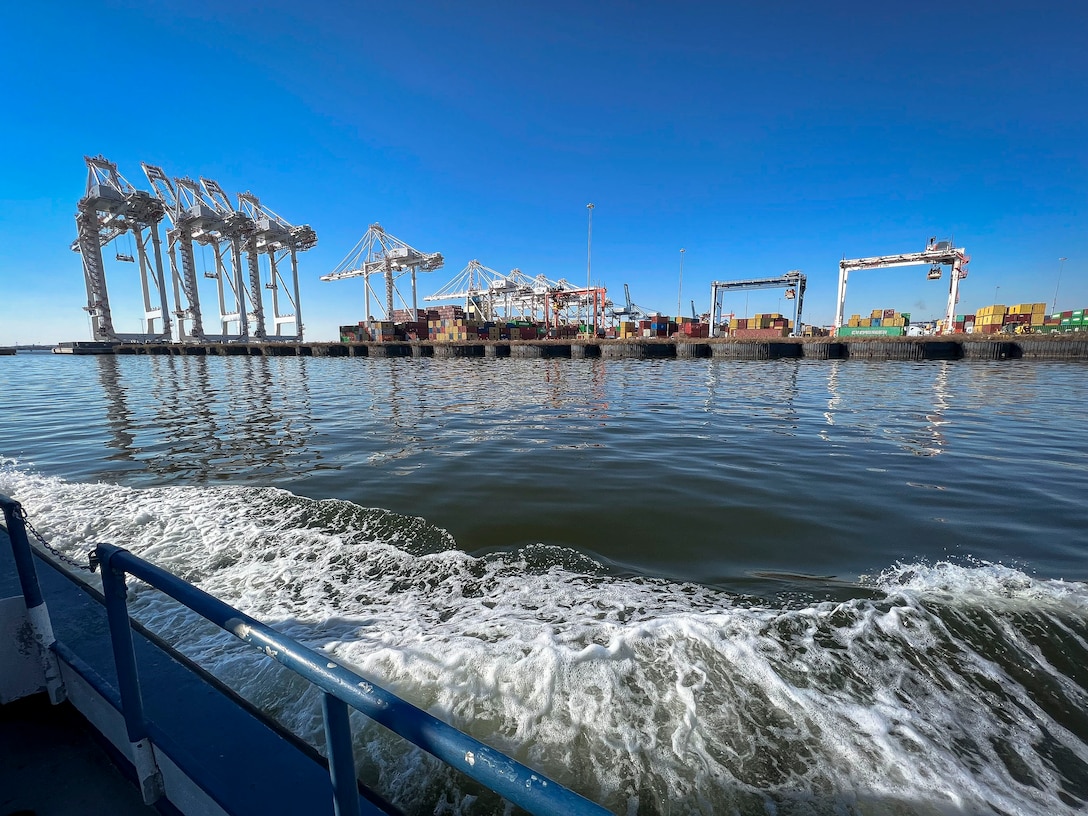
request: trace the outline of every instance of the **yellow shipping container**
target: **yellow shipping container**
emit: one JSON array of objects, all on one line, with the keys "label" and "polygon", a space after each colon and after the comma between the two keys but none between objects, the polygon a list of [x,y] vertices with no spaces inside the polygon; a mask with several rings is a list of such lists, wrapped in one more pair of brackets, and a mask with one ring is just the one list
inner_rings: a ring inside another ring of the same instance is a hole
[{"label": "yellow shipping container", "polygon": [[1046,303],[1035,303],[1031,305],[1031,312],[1034,316],[1035,314],[1044,315],[1046,312]]}]

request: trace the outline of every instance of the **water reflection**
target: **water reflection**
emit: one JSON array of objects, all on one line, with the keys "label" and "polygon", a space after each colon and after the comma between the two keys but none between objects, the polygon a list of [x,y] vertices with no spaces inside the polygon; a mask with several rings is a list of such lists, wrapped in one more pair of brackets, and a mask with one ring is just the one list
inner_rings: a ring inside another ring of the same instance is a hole
[{"label": "water reflection", "polygon": [[856,437],[877,441],[890,438],[903,450],[919,456],[936,456],[944,452],[948,444],[946,432],[957,402],[953,378],[956,366],[948,361],[898,366],[887,362],[878,367],[867,362],[828,361],[826,378],[827,399],[823,413],[824,423],[818,435],[823,441],[840,445]]},{"label": "water reflection", "polygon": [[192,483],[255,477],[271,482],[323,467],[321,451],[311,443],[315,428],[305,360],[286,361],[293,369],[288,376],[278,376],[274,369],[285,364],[280,358],[246,357],[219,358],[160,356],[124,358],[105,356],[96,358],[101,391],[105,396],[111,460],[138,463],[149,475]]},{"label": "water reflection", "polygon": [[924,415],[927,421],[930,438],[930,444],[928,448],[918,451],[924,455],[939,455],[947,445],[943,427],[951,422],[944,416],[951,406],[950,378],[952,369],[952,363],[945,361],[940,364],[933,381],[933,394],[934,404],[931,412]]}]

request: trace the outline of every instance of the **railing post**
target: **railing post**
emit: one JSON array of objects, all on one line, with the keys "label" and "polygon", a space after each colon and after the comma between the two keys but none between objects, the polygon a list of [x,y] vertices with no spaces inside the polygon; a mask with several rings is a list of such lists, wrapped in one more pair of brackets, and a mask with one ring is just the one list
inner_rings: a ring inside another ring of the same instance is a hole
[{"label": "railing post", "polygon": [[333,788],[334,810],[335,816],[360,816],[358,784],[353,751],[348,707],[345,702],[328,692],[323,692],[322,698],[330,776]]},{"label": "railing post", "polygon": [[127,589],[124,570],[113,567],[111,561],[114,554],[123,550],[112,545],[98,544],[94,551],[94,558],[101,567],[103,590],[124,720],[143,799],[146,804],[154,804],[163,794],[163,781],[155,759],[153,747],[148,735],[127,607]]},{"label": "railing post", "polygon": [[56,642],[46,604],[38,582],[32,551],[28,539],[21,504],[5,495],[0,494],[0,500],[21,588],[33,637],[38,644],[46,691],[52,704],[56,705],[65,700],[67,696],[57,659],[53,647]]}]

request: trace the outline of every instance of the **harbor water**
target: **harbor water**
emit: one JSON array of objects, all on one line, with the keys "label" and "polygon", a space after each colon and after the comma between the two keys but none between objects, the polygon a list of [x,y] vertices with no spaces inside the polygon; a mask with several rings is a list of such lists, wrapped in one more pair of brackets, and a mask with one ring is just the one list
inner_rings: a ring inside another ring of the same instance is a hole
[{"label": "harbor water", "polygon": [[[102,540],[119,544],[335,658],[408,700],[621,814],[1074,814],[1088,804],[1088,461],[1085,363],[501,359],[61,356],[23,353],[0,362],[0,491],[20,500],[38,531],[74,559]],[[320,702],[315,694],[227,636],[210,630],[137,584],[131,608],[140,620],[300,735],[321,747]],[[503,804],[359,718],[354,738],[360,777],[409,813],[502,814]]]}]

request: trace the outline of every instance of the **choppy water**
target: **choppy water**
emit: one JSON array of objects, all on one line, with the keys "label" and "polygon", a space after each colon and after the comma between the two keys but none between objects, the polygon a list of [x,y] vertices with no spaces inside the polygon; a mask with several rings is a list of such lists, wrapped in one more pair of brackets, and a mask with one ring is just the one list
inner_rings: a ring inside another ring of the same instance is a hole
[{"label": "choppy water", "polygon": [[[936,814],[1080,813],[1088,800],[1088,595],[1085,365],[1007,362],[418,360],[270,358],[63,357],[20,355],[0,360],[0,489],[22,501],[40,531],[72,555],[103,539],[118,543],[362,671],[402,696],[621,813]],[[145,590],[134,607],[146,622],[308,739],[321,744],[319,704],[306,690]],[[502,807],[362,722],[355,739],[362,776],[411,812],[492,813]]]}]

